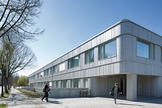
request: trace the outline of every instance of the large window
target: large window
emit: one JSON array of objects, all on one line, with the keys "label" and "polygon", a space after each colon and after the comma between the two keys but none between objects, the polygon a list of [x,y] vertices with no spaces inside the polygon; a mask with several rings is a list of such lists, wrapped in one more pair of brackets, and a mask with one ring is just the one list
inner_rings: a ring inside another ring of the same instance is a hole
[{"label": "large window", "polygon": [[80,79],[73,79],[73,87],[75,88],[79,88],[79,83]]},{"label": "large window", "polygon": [[116,40],[114,40],[109,42],[108,42],[99,46],[98,49],[99,47],[98,51],[99,53],[98,52],[99,56],[98,54],[99,60],[106,58],[110,58],[116,56]]},{"label": "large window", "polygon": [[147,58],[151,57],[150,56],[149,53],[150,55],[150,45],[148,43],[138,40],[137,43],[137,56]]},{"label": "large window", "polygon": [[56,88],[59,88],[59,81],[56,81]]},{"label": "large window", "polygon": [[93,62],[94,62],[94,49],[92,49],[85,52],[85,64],[87,64]]},{"label": "large window", "polygon": [[61,71],[65,70],[65,62],[64,62],[60,64],[59,67],[59,71]]},{"label": "large window", "polygon": [[79,58],[81,57],[78,56],[76,56],[68,60],[68,68],[73,68],[79,66]]},{"label": "large window", "polygon": [[67,80],[62,80],[61,83],[61,88],[66,88]]},{"label": "large window", "polygon": [[47,70],[44,70],[44,76],[48,76],[49,74],[49,69],[45,69]]},{"label": "large window", "polygon": [[83,84],[84,88],[88,88],[88,78],[84,78],[83,80]]},{"label": "large window", "polygon": [[50,73],[51,75],[55,73],[56,71],[56,66],[52,66],[51,68],[50,66]]}]

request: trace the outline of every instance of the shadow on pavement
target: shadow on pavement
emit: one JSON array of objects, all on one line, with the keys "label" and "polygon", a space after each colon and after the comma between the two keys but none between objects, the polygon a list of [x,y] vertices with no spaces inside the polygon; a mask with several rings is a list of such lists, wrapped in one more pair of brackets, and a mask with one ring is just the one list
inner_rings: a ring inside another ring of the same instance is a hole
[{"label": "shadow on pavement", "polygon": [[[138,96],[137,100],[131,101],[134,102],[138,102],[151,103],[158,104],[162,104],[162,97],[158,97],[144,96]],[[124,100],[126,100],[126,97],[125,96],[121,96],[117,99]],[[114,98],[112,97],[105,97],[108,98]]]},{"label": "shadow on pavement", "polygon": [[63,104],[61,102],[57,101],[53,101],[49,100],[48,103],[59,104]]},{"label": "shadow on pavement", "polygon": [[121,103],[117,103],[117,105],[125,105],[138,106],[142,106],[144,105],[132,104]]},{"label": "shadow on pavement", "polygon": [[143,97],[145,98],[142,97],[140,98],[139,98],[135,101],[138,102],[150,103],[161,104],[162,104],[162,97],[156,98],[158,97],[151,97],[153,98],[149,97]]}]

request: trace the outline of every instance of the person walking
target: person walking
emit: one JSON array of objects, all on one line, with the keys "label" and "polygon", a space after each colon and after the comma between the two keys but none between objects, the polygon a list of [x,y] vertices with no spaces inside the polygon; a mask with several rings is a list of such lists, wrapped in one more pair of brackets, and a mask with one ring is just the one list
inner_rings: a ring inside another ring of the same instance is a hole
[{"label": "person walking", "polygon": [[110,93],[114,98],[114,102],[116,105],[116,101],[118,97],[119,91],[121,94],[120,89],[118,85],[118,83],[115,83]]},{"label": "person walking", "polygon": [[48,93],[50,90],[49,86],[49,82],[47,82],[44,87],[43,89],[44,95],[41,100],[43,101],[44,97],[47,103],[48,101]]}]

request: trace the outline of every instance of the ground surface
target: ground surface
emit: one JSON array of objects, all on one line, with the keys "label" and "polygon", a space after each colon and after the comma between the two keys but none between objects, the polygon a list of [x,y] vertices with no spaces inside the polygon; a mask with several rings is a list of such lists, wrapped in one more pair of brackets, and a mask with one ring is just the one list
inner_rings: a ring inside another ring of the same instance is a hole
[{"label": "ground surface", "polygon": [[48,103],[44,101],[43,103],[39,98],[37,98],[33,99],[29,98],[18,91],[14,89],[12,89],[11,94],[12,95],[8,98],[1,98],[0,100],[0,104],[4,104],[2,103],[8,104],[8,108],[131,108],[162,108],[162,98],[146,99],[142,99],[135,101],[119,100],[117,101],[117,105],[115,105],[112,98],[105,98],[101,97],[91,98],[70,98],[54,99],[50,98]]}]

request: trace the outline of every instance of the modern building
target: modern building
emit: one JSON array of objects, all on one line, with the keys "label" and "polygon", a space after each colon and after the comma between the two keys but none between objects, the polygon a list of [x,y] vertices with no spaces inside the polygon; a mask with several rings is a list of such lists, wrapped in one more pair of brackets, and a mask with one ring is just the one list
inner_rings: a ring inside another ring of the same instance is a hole
[{"label": "modern building", "polygon": [[111,89],[114,83],[118,82],[121,89],[125,95],[128,100],[133,100],[137,98],[137,96],[162,96],[162,37],[159,35],[133,22],[129,20],[122,20],[100,33],[88,40],[72,50],[33,73],[29,77],[29,83],[35,87],[39,88],[48,80],[53,88],[89,88],[92,96],[106,96]]}]

